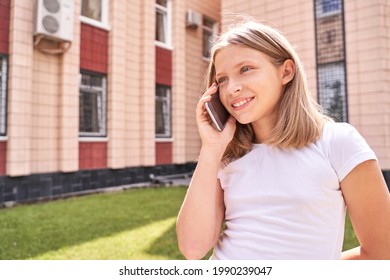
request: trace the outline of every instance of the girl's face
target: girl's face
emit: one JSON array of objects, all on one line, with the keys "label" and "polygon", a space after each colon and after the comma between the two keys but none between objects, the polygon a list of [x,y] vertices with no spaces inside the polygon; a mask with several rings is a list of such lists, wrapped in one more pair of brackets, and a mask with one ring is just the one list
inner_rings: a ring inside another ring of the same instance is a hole
[{"label": "girl's face", "polygon": [[249,48],[240,46],[232,45],[218,51],[215,58],[216,80],[219,85],[220,99],[229,112],[236,120],[242,124],[246,124],[250,123],[261,126],[273,127],[275,123],[275,118],[280,100],[286,83],[284,64],[278,67],[271,63],[268,56],[259,51]]}]

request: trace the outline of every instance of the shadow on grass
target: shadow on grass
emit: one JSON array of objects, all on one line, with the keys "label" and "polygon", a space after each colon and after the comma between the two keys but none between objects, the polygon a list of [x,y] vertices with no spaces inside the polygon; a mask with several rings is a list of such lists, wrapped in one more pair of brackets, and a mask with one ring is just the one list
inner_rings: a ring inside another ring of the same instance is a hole
[{"label": "shadow on grass", "polygon": [[[153,243],[145,252],[152,255],[159,255],[167,258],[173,260],[185,260],[184,256],[179,252],[176,233],[176,228],[175,224],[174,224],[156,240]],[[202,260],[208,260],[212,254],[212,250],[210,250],[207,255]],[[171,245],[174,244],[174,246]]]},{"label": "shadow on grass", "polygon": [[[21,206],[9,209],[0,209],[0,259],[29,259],[47,252],[79,244],[99,238],[114,235],[120,232],[144,226],[154,222],[176,216],[186,191],[185,187],[178,188],[158,188],[134,189],[119,193],[103,194],[80,197],[39,204]],[[161,237],[154,245],[164,251],[167,244],[177,243],[174,226],[169,231]],[[178,253],[173,250],[163,253],[153,250],[157,254],[163,254],[173,259],[179,258]]]},{"label": "shadow on grass", "polygon": [[173,260],[180,260],[184,259],[183,255],[180,252],[177,248],[178,248],[176,233],[176,228],[175,224],[174,224],[157,239],[152,244],[146,251],[146,253],[153,255],[159,255],[167,258]]}]

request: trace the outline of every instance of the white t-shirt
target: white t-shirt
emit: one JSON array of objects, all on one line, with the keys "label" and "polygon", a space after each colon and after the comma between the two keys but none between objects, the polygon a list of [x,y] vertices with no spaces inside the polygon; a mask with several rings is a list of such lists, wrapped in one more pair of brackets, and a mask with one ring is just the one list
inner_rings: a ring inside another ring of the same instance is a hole
[{"label": "white t-shirt", "polygon": [[325,123],[320,140],[301,149],[281,149],[261,144],[254,144],[252,150],[244,156],[232,162],[218,173],[224,193],[226,227],[214,249],[211,259],[320,259],[340,259],[344,234],[345,214],[345,204],[339,183],[358,163],[377,158],[361,135],[351,125],[344,123]]}]

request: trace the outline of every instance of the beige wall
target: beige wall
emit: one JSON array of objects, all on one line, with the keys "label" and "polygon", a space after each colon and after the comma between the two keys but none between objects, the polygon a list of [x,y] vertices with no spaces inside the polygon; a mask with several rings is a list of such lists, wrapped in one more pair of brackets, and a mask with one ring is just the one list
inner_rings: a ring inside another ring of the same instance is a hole
[{"label": "beige wall", "polygon": [[[7,164],[7,174],[14,176],[24,175],[32,173],[60,171],[73,171],[78,169],[78,89],[79,57],[79,22],[75,21],[75,39],[67,53],[63,56],[43,54],[33,47],[33,34],[35,7],[34,1],[15,1],[11,8],[10,63],[8,98],[8,119]],[[79,11],[79,1],[75,2],[75,10]]]},{"label": "beige wall", "polygon": [[141,48],[140,55],[141,59],[140,64],[140,97],[139,95],[140,113],[140,162],[137,164],[142,166],[149,165],[153,165],[155,162],[155,43],[155,0],[147,0],[141,2],[141,23],[140,30],[141,34],[140,47]]},{"label": "beige wall", "polygon": [[[141,41],[142,32],[141,31],[141,19],[142,21],[141,11],[142,7],[140,1],[137,1],[133,4],[127,3],[128,1],[124,0],[123,2],[126,2],[126,10],[127,11],[125,33],[125,58],[123,61],[125,64],[125,73],[123,73],[125,78],[125,109],[124,107],[126,117],[124,122],[125,134],[125,146],[126,166],[138,166],[141,160],[141,140],[140,105],[141,83],[140,77],[146,75],[141,72],[141,53],[143,45]],[[151,76],[152,82],[154,81],[154,77]],[[150,52],[153,53],[152,46]],[[149,91],[151,90],[151,86],[149,86]],[[154,71],[154,69],[150,69],[150,71]]]},{"label": "beige wall", "polygon": [[109,39],[108,96],[107,112],[108,158],[108,168],[122,168],[130,166],[153,165],[155,161],[154,137],[155,133],[154,124],[155,94],[155,60],[154,31],[154,19],[155,11],[154,0],[141,1],[132,1],[121,0],[117,1],[110,1],[110,13],[109,17],[110,23]]},{"label": "beige wall", "polygon": [[376,153],[379,158],[382,169],[390,169],[390,163],[390,55],[390,1],[372,0],[374,1],[345,1],[345,22],[346,38],[347,70],[349,117],[350,122],[355,125],[364,136]]},{"label": "beige wall", "polygon": [[[79,128],[79,85],[80,57],[80,21],[75,20],[73,27],[73,40],[70,49],[60,57],[58,66],[59,70],[58,118],[57,126],[58,132],[58,157],[59,171],[66,172],[74,171],[78,169],[78,163],[79,144],[78,140]],[[78,0],[74,2],[75,19],[78,17],[81,6],[81,1]],[[46,172],[43,167],[40,172]]]},{"label": "beige wall", "polygon": [[[126,27],[127,20],[131,19],[126,16],[128,15],[126,1],[121,0],[119,1],[110,1],[109,17],[110,21],[109,44],[109,52],[107,94],[109,98],[107,100],[107,133],[109,137],[108,146],[108,152],[107,165],[113,168],[122,168],[126,166],[126,122],[129,116],[126,111],[127,105],[127,98],[138,91],[139,86],[137,82],[132,86],[138,90],[132,91],[126,91],[126,65],[126,48],[127,44]],[[134,52],[139,53],[137,48],[132,45],[128,45]],[[135,116],[138,116],[138,105],[134,110]],[[139,16],[139,11],[135,14]]]},{"label": "beige wall", "polygon": [[[202,28],[198,27],[197,29],[186,29],[186,80],[186,118],[187,122],[186,139],[186,161],[194,161],[199,153],[200,145],[195,118],[195,111],[196,105],[203,91],[205,82],[204,79],[208,63],[207,60],[202,59]],[[186,3],[186,10],[191,9],[200,13],[214,20],[218,23],[220,20],[220,0],[214,1],[204,1],[188,0]]]},{"label": "beige wall", "polygon": [[10,29],[9,61],[8,98],[8,122],[7,133],[8,137],[7,146],[7,155],[6,172],[12,175],[21,175],[29,172],[31,155],[31,129],[32,121],[31,117],[32,109],[32,81],[33,71],[32,67],[33,61],[33,50],[31,36],[29,36],[32,32],[32,27],[23,23],[26,21],[32,21],[32,15],[33,5],[29,1],[22,3],[18,2],[19,5],[14,5],[11,9],[11,14],[10,25],[14,27]]},{"label": "beige wall", "polygon": [[186,104],[187,97],[186,90],[186,78],[187,74],[186,67],[186,39],[185,41],[186,33],[185,25],[186,7],[184,1],[173,1],[172,38],[174,47],[172,53],[172,97],[173,95],[172,104],[172,122],[173,154],[172,158],[174,163],[184,163],[188,161],[186,155],[187,146],[186,133],[188,129],[186,115],[187,111]]}]

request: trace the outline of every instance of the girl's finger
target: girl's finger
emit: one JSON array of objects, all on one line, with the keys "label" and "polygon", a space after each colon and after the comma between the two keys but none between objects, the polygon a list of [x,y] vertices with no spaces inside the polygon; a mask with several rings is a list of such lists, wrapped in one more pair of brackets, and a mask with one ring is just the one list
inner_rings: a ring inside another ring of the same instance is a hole
[{"label": "girl's finger", "polygon": [[217,91],[218,85],[219,84],[213,83],[204,93],[202,96],[202,97],[207,96],[209,96],[213,94]]},{"label": "girl's finger", "polygon": [[196,109],[199,110],[204,111],[205,109],[205,105],[204,105],[206,102],[211,100],[211,96],[215,93],[217,92],[217,87],[218,87],[216,83],[213,83],[211,87],[207,89],[198,102],[197,107]]}]

